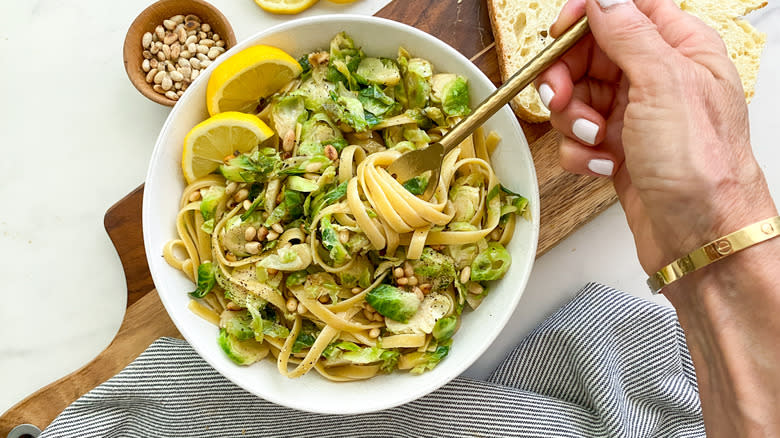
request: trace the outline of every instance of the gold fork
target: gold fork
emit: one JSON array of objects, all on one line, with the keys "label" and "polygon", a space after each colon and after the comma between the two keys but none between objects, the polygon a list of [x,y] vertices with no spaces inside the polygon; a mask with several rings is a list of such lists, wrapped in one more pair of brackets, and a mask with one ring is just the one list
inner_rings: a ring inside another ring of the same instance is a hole
[{"label": "gold fork", "polygon": [[[542,72],[551,65],[589,32],[588,17],[583,17],[560,36],[547,46],[474,109],[471,113],[462,120],[438,142],[432,144],[425,148],[405,153],[387,167],[387,171],[399,181],[405,182],[426,172],[431,172],[428,181],[438,182],[441,167],[444,156],[453,148],[458,145],[529,84]],[[420,198],[427,200],[431,198],[437,185],[436,183],[429,183]]]}]

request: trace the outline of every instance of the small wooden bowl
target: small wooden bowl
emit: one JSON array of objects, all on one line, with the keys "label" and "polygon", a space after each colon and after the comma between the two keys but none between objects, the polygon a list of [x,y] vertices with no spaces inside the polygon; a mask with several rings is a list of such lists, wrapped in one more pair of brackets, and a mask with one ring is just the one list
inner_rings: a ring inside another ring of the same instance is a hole
[{"label": "small wooden bowl", "polygon": [[236,45],[236,37],[230,24],[224,15],[212,5],[202,0],[159,0],[142,11],[129,27],[124,43],[123,54],[125,69],[132,84],[145,96],[153,101],[166,106],[174,106],[177,101],[168,98],[154,91],[151,84],[147,83],[145,78],[147,73],[142,70],[143,55],[142,38],[145,32],[151,32],[166,19],[179,14],[185,15],[192,14],[199,16],[203,23],[208,23],[211,27],[213,32],[217,33],[224,42],[226,50]]}]

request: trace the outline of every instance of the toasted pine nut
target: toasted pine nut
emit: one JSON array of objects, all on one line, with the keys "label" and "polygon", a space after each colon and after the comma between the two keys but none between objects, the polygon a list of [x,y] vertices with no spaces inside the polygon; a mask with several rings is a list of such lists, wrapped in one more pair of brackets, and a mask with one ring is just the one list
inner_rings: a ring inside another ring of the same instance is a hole
[{"label": "toasted pine nut", "polygon": [[278,238],[280,234],[275,231],[269,231],[266,237],[268,241],[272,241]]},{"label": "toasted pine nut", "polygon": [[251,226],[245,229],[245,240],[250,241],[254,240],[257,235],[257,230],[253,227]]},{"label": "toasted pine nut", "polygon": [[319,162],[312,162],[307,165],[305,169],[306,172],[313,173],[319,171],[322,167],[323,163]]},{"label": "toasted pine nut", "polygon": [[236,182],[232,182],[228,183],[225,189],[225,195],[230,196],[232,196],[235,192],[236,191],[238,186]]},{"label": "toasted pine nut", "polygon": [[469,281],[471,272],[471,268],[469,266],[465,266],[461,272],[460,277],[460,281],[461,283],[465,284]]},{"label": "toasted pine nut", "polygon": [[404,276],[404,272],[403,268],[399,267],[396,267],[393,271],[393,275],[397,278],[403,277]]},{"label": "toasted pine nut", "polygon": [[378,338],[380,334],[380,329],[378,328],[372,328],[369,332],[369,337],[372,338]]},{"label": "toasted pine nut", "polygon": [[199,190],[191,193],[188,199],[191,202],[197,201],[201,199],[201,195]]},{"label": "toasted pine nut", "polygon": [[373,312],[371,312],[368,308],[364,308],[366,309],[363,309],[363,314],[367,320],[371,321],[372,319],[373,321]]},{"label": "toasted pine nut", "polygon": [[266,238],[267,235],[269,234],[268,229],[263,226],[258,229],[256,235],[258,241],[261,241]]},{"label": "toasted pine nut", "polygon": [[244,189],[239,190],[233,197],[236,202],[241,202],[247,199],[249,194],[249,190],[244,188]]},{"label": "toasted pine nut", "polygon": [[282,143],[283,149],[284,151],[288,152],[292,151],[295,145],[296,136],[295,131],[295,130],[290,129],[285,135],[283,139],[283,145]]},{"label": "toasted pine nut", "polygon": [[473,282],[471,282],[467,284],[468,293],[472,294],[477,295],[481,294],[484,290],[484,289],[479,283]]},{"label": "toasted pine nut", "polygon": [[239,306],[235,303],[231,301],[229,301],[226,305],[226,309],[234,311],[241,310],[241,307]]},{"label": "toasted pine nut", "polygon": [[324,149],[324,153],[326,157],[330,159],[332,161],[334,161],[339,157],[338,152],[335,147],[331,145],[327,145]]},{"label": "toasted pine nut", "polygon": [[353,287],[351,291],[353,294],[357,294],[361,292],[362,292],[363,289],[359,287]]},{"label": "toasted pine nut", "polygon": [[268,275],[276,275],[278,272],[278,270],[273,268],[267,268],[267,271]]},{"label": "toasted pine nut", "polygon": [[426,283],[419,286],[424,295],[425,293],[426,295],[431,292],[432,288],[432,285],[428,283]]},{"label": "toasted pine nut", "polygon": [[327,303],[330,299],[328,295],[323,295],[319,297],[318,296],[318,301],[322,303]]},{"label": "toasted pine nut", "polygon": [[297,308],[297,313],[301,315],[305,314],[307,310],[305,306],[301,303],[298,303]]},{"label": "toasted pine nut", "polygon": [[294,298],[289,298],[286,303],[286,307],[289,312],[293,312],[297,310],[298,304],[297,300]]},{"label": "toasted pine nut", "polygon": [[408,277],[410,277],[414,275],[414,271],[412,266],[407,260],[404,264],[404,275]]},{"label": "toasted pine nut", "polygon": [[229,252],[225,255],[225,257],[228,261],[235,262],[237,259],[234,254],[233,254]]},{"label": "toasted pine nut", "polygon": [[260,243],[258,242],[253,241],[251,242],[247,242],[245,245],[245,250],[250,254],[259,254],[260,250]]},{"label": "toasted pine nut", "polygon": [[401,278],[397,278],[396,283],[399,285],[407,285],[409,280],[408,277],[399,277]]},{"label": "toasted pine nut", "polygon": [[281,234],[284,232],[284,228],[280,223],[276,223],[272,225],[273,232],[274,231],[278,233]]},{"label": "toasted pine nut", "polygon": [[413,292],[421,302],[422,301],[424,300],[424,295],[421,289],[422,288],[416,287],[413,290]]},{"label": "toasted pine nut", "polygon": [[347,230],[342,230],[340,231],[339,232],[339,240],[342,244],[346,244],[349,240],[350,236],[350,232]]},{"label": "toasted pine nut", "polygon": [[408,278],[408,285],[412,286],[416,286],[418,283],[418,278],[415,276],[406,277]]}]

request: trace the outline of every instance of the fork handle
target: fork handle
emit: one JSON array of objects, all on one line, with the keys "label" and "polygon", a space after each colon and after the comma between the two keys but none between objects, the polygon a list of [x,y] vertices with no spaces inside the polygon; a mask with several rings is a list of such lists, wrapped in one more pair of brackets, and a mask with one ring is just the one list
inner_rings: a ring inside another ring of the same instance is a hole
[{"label": "fork handle", "polygon": [[518,93],[535,80],[537,76],[549,67],[590,31],[587,16],[584,16],[550,44],[544,48],[532,59],[512,76],[501,86],[497,89],[466,117],[460,121],[457,125],[440,140],[445,152],[460,144],[464,140],[478,127],[485,123],[489,118],[505,105]]}]

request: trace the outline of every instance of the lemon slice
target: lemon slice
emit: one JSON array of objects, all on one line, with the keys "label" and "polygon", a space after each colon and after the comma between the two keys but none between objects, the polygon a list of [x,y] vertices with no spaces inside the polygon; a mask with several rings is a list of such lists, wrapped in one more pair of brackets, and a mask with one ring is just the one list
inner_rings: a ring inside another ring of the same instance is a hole
[{"label": "lemon slice", "polygon": [[357,0],[329,0],[331,3],[344,4],[352,3],[356,1]]},{"label": "lemon slice", "polygon": [[297,14],[307,9],[319,1],[317,0],[255,0],[255,3],[263,9],[269,12],[279,14]]},{"label": "lemon slice", "polygon": [[274,47],[258,45],[246,49],[232,56],[217,66],[211,75],[207,87],[207,106],[210,116],[225,111],[237,111],[255,114],[259,100],[269,96],[300,74],[302,69],[299,63],[284,51]]},{"label": "lemon slice", "polygon": [[236,152],[248,152],[273,135],[273,131],[261,120],[257,116],[238,112],[224,112],[209,118],[195,126],[185,137],[182,156],[182,168],[183,174],[188,184],[215,171],[223,161],[225,157]]}]

